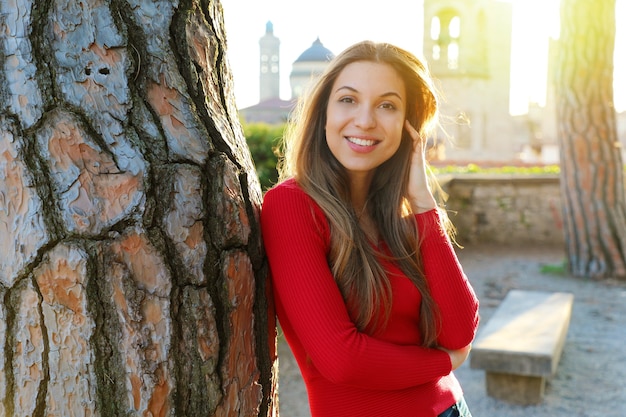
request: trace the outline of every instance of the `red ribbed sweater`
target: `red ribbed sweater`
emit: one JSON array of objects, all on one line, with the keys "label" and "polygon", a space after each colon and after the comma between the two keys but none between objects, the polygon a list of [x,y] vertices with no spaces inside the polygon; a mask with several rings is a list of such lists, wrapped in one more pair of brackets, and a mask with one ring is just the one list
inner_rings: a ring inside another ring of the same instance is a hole
[{"label": "red ribbed sweater", "polygon": [[[266,193],[261,214],[262,235],[270,267],[277,315],[286,339],[297,361],[307,388],[312,417],[435,417],[456,402],[462,395],[461,387],[451,371],[451,362],[448,354],[440,350],[420,347],[421,338],[418,327],[421,296],[417,289],[396,265],[388,261],[381,261],[391,280],[393,302],[390,319],[385,329],[374,336],[359,332],[350,318],[344,302],[327,262],[330,235],[328,222],[321,209],[292,179],[273,188]],[[478,300],[459,263],[448,237],[443,231],[438,211],[435,209],[415,216],[422,239],[421,250],[424,271],[433,297],[439,308],[442,326],[437,342],[447,349],[459,349],[472,342],[478,325]]]}]

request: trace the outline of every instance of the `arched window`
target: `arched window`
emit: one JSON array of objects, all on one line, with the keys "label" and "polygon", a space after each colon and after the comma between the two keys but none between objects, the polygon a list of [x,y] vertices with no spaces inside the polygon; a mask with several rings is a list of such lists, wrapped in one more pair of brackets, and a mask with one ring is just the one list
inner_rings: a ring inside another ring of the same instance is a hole
[{"label": "arched window", "polygon": [[449,21],[448,28],[448,33],[450,41],[448,48],[448,59],[447,61],[449,69],[458,69],[459,63],[459,39],[460,35],[461,23],[459,16],[455,16]]},{"label": "arched window", "polygon": [[459,68],[459,42],[461,35],[461,20],[458,12],[453,9],[444,9],[432,18],[430,32],[431,39],[433,40],[432,59],[436,61],[443,61],[446,65],[448,69],[454,70]]}]

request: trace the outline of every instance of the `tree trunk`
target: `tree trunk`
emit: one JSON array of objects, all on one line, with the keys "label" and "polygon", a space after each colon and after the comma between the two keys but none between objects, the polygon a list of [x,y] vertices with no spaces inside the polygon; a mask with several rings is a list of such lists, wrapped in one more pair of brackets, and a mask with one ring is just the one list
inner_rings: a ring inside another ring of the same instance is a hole
[{"label": "tree trunk", "polygon": [[260,187],[235,109],[221,4],[212,0],[0,0],[0,101],[0,398],[0,416],[268,416],[277,414],[275,399],[276,361],[271,306],[266,295],[267,267],[263,257],[258,220],[261,198]]},{"label": "tree trunk", "polygon": [[626,277],[626,207],[622,156],[617,136],[616,119],[613,101],[613,59],[615,35],[615,0],[561,0],[561,15],[560,56],[556,80],[558,125],[561,154],[561,188],[563,200],[564,227],[567,255],[571,272],[576,276],[596,278]]}]

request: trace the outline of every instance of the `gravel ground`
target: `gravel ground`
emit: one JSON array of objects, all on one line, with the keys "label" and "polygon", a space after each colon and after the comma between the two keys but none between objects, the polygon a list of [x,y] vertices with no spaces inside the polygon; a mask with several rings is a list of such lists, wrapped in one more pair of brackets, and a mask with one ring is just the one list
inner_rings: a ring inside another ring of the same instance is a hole
[{"label": "gravel ground", "polygon": [[[486,396],[484,371],[471,369],[468,361],[455,372],[464,389],[466,400],[474,417],[566,417],[626,417],[626,283],[612,280],[601,282],[577,279],[567,275],[541,273],[542,266],[558,266],[564,261],[564,253],[561,248],[547,247],[527,247],[519,248],[495,246],[470,246],[459,251],[459,258],[479,297],[482,323],[486,323],[495,309],[510,289],[517,289],[571,292],[575,297],[571,322],[562,356],[555,376],[547,382],[544,402],[535,406],[516,406]],[[283,417],[310,417],[305,389],[296,364],[284,340],[279,341],[279,387],[280,412]]]}]

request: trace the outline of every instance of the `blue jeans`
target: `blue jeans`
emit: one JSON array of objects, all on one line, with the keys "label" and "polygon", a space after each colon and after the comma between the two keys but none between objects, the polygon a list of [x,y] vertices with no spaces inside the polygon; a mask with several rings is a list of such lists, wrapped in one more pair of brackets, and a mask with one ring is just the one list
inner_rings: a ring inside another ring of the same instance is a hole
[{"label": "blue jeans", "polygon": [[453,405],[438,416],[439,417],[472,417],[468,407],[463,397],[457,402],[457,403]]}]

